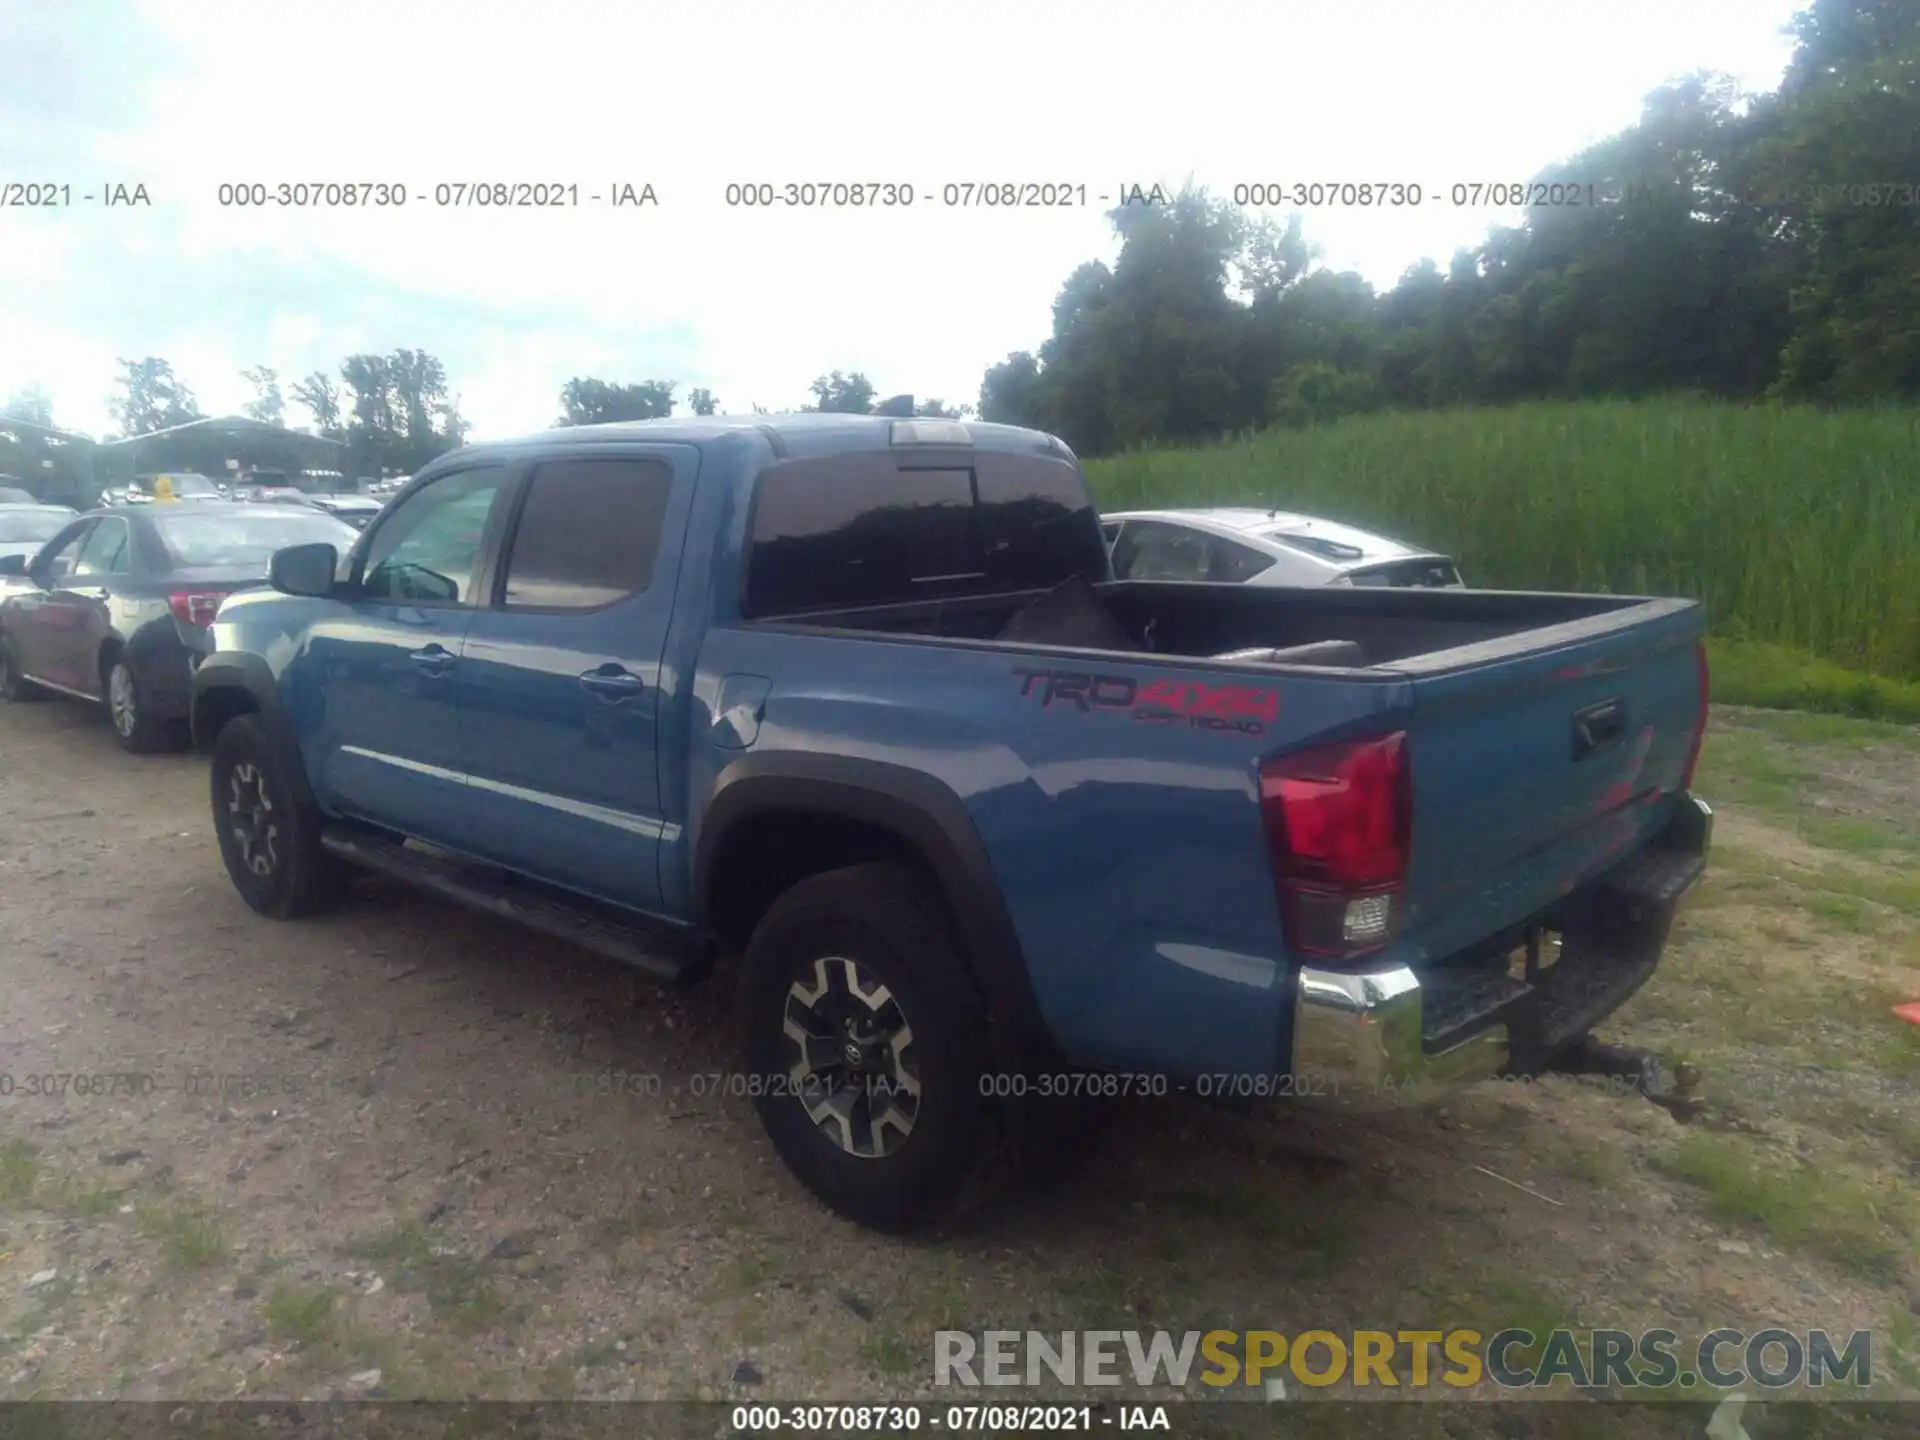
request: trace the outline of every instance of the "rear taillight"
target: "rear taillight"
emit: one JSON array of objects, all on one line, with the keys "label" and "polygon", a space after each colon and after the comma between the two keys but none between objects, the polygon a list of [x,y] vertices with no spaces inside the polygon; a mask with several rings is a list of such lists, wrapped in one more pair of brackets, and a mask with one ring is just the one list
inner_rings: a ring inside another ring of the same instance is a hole
[{"label": "rear taillight", "polygon": [[205,627],[211,624],[222,601],[227,597],[225,592],[173,592],[169,597],[170,608],[174,616],[183,623],[197,627]]},{"label": "rear taillight", "polygon": [[1695,654],[1698,688],[1697,706],[1685,765],[1679,787],[1683,792],[1691,789],[1700,755],[1708,719],[1710,688],[1709,666],[1704,642],[1696,642]]},{"label": "rear taillight", "polygon": [[1261,809],[1288,942],[1295,951],[1318,956],[1352,957],[1379,949],[1393,938],[1401,924],[1411,827],[1411,791],[1405,732],[1324,747],[1271,759],[1260,766]]}]

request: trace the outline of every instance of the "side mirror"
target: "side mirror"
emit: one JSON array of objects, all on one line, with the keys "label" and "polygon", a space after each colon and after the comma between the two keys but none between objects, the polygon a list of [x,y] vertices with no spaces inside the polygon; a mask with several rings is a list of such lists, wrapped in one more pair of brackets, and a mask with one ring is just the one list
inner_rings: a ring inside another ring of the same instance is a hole
[{"label": "side mirror", "polygon": [[327,598],[335,592],[335,578],[339,557],[335,546],[324,541],[282,548],[273,555],[269,570],[269,583],[274,589],[289,595],[313,598]]},{"label": "side mirror", "polygon": [[28,569],[28,557],[23,554],[11,554],[0,558],[0,576],[26,576]]}]

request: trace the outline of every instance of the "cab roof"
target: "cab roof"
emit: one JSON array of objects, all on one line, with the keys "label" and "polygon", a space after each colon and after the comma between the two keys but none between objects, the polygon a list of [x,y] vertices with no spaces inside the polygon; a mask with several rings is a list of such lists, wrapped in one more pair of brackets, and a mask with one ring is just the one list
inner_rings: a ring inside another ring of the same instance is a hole
[{"label": "cab roof", "polygon": [[[808,412],[791,414],[670,418],[579,426],[563,426],[507,440],[480,442],[466,448],[471,453],[586,447],[621,441],[703,444],[760,434],[780,457],[799,457],[890,448],[893,425],[906,422],[907,417]],[[958,421],[968,434],[972,448],[989,452],[1051,455],[1071,460],[1071,451],[1055,437],[1030,429],[976,421]]]}]

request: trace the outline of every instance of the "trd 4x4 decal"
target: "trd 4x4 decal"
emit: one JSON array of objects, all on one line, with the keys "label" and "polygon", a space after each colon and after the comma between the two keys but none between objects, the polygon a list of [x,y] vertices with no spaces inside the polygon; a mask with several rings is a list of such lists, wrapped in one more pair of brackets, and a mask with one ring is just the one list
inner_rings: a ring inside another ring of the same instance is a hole
[{"label": "trd 4x4 decal", "polygon": [[1069,706],[1078,713],[1127,713],[1137,721],[1158,724],[1186,724],[1194,728],[1260,735],[1277,719],[1278,697],[1275,691],[1235,685],[1210,685],[1203,682],[1157,679],[1143,684],[1130,676],[1014,667],[1013,674],[1021,680],[1022,697],[1038,695],[1041,707]]}]

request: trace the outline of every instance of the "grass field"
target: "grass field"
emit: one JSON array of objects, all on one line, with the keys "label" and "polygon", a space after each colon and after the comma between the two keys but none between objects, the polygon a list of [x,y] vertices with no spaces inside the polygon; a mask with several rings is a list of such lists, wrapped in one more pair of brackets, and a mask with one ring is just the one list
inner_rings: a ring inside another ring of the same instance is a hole
[{"label": "grass field", "polygon": [[1272,430],[1214,447],[1136,452],[1086,465],[1103,509],[1203,503],[1267,503],[1347,520],[1455,554],[1473,583],[1497,587],[1689,595],[1704,601],[1726,683],[1761,687],[1738,695],[1716,685],[1719,698],[1920,720],[1920,426],[1920,410],[1892,409],[1835,414],[1810,409],[1663,400],[1635,402],[1529,404],[1512,408],[1375,415],[1302,430]]}]

